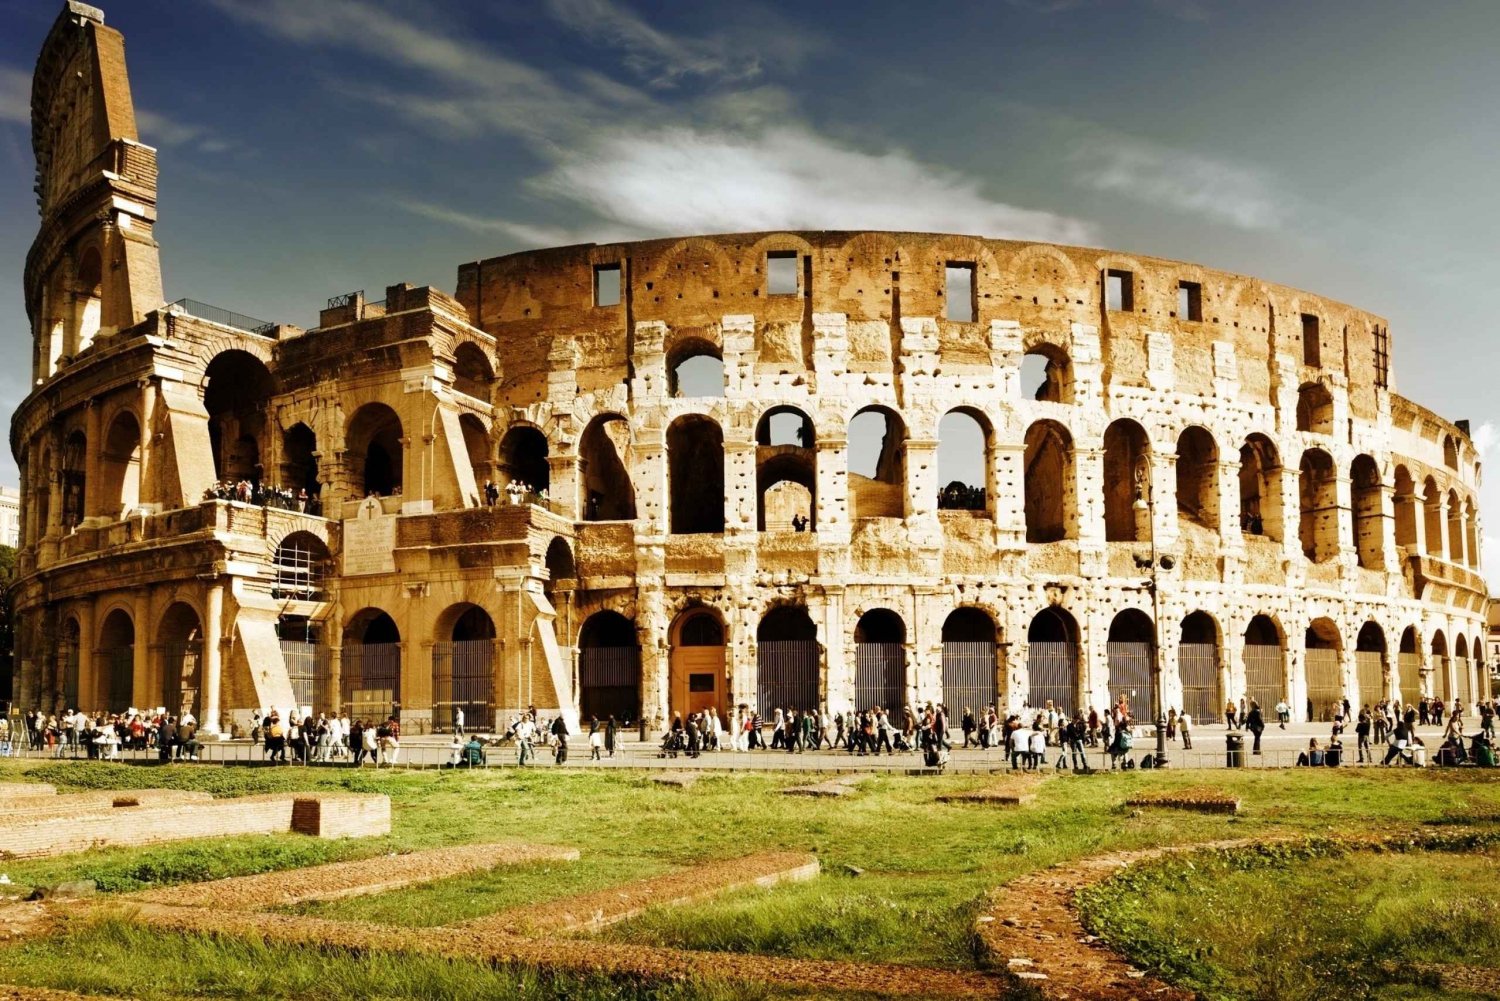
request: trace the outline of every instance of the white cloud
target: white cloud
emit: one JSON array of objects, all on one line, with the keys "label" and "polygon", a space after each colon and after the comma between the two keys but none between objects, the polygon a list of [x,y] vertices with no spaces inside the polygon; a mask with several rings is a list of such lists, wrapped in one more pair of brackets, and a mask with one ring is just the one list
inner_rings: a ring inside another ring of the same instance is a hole
[{"label": "white cloud", "polygon": [[607,240],[608,238],[591,232],[587,237],[559,227],[533,225],[500,218],[480,216],[463,212],[432,203],[399,198],[395,203],[398,208],[418,216],[480,234],[497,233],[508,236],[529,246],[558,246],[590,240]]},{"label": "white cloud", "polygon": [[31,74],[16,68],[0,65],[0,121],[12,122],[29,125],[31,118]]},{"label": "white cloud", "polygon": [[625,65],[657,87],[672,86],[684,77],[691,76],[737,81],[753,79],[762,73],[764,67],[752,48],[728,45],[723,39],[692,39],[671,35],[654,28],[632,11],[610,0],[548,0],[547,7],[557,20],[589,40],[616,48],[624,52]]},{"label": "white cloud", "polygon": [[156,146],[173,146],[185,144],[203,135],[203,129],[175,121],[164,115],[142,108],[136,108],[137,127],[143,141]]},{"label": "white cloud", "polygon": [[1189,151],[1177,150],[1089,125],[1075,143],[1070,158],[1075,182],[1094,190],[1121,194],[1145,203],[1198,215],[1249,230],[1276,230],[1287,216],[1287,198],[1278,192],[1270,179],[1257,169]]}]

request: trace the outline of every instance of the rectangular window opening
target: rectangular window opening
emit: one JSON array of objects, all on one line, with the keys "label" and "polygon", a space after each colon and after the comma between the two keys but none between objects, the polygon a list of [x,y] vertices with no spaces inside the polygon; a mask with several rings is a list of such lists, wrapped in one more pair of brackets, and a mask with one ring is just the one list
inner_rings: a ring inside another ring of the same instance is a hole
[{"label": "rectangular window opening", "polygon": [[767,291],[769,295],[796,295],[798,291],[797,255],[796,251],[774,251],[767,253]]},{"label": "rectangular window opening", "polygon": [[1178,300],[1178,315],[1180,319],[1196,322],[1202,322],[1201,284],[1193,282],[1181,281],[1179,285]]},{"label": "rectangular window opening", "polygon": [[1106,271],[1106,304],[1109,311],[1133,312],[1133,272],[1111,269]]},{"label": "rectangular window opening", "polygon": [[949,321],[962,322],[974,322],[977,317],[977,306],[975,284],[975,264],[968,262],[948,262],[945,271],[945,285],[946,317]]},{"label": "rectangular window opening", "polygon": [[1302,327],[1302,340],[1304,365],[1316,367],[1320,366],[1321,347],[1320,340],[1319,319],[1315,315],[1303,313],[1301,317]]},{"label": "rectangular window opening", "polygon": [[600,307],[619,305],[621,298],[621,264],[610,264],[596,265],[594,269],[594,305]]},{"label": "rectangular window opening", "polygon": [[1376,385],[1380,388],[1389,388],[1389,337],[1387,328],[1376,327],[1374,331],[1374,347],[1375,379]]}]

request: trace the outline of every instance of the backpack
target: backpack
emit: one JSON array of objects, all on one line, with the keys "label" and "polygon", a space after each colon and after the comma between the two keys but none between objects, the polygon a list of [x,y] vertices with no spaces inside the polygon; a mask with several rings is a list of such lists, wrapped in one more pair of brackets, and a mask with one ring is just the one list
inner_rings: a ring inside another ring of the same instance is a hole
[{"label": "backpack", "polygon": [[1122,752],[1129,752],[1133,747],[1133,735],[1131,729],[1127,727],[1121,727],[1118,732],[1117,739],[1119,747]]},{"label": "backpack", "polygon": [[270,736],[274,739],[283,737],[283,729],[279,723],[273,723],[270,728]]}]

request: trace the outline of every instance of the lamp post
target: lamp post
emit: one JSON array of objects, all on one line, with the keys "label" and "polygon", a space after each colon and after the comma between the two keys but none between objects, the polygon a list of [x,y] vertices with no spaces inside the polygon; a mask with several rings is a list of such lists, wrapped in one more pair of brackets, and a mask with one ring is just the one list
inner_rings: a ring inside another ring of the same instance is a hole
[{"label": "lamp post", "polygon": [[[1164,679],[1160,655],[1160,611],[1157,581],[1158,558],[1155,541],[1154,501],[1149,472],[1149,459],[1143,454],[1137,461],[1134,471],[1136,494],[1133,510],[1147,513],[1150,542],[1150,557],[1144,562],[1139,555],[1134,557],[1137,568],[1147,570],[1150,575],[1141,585],[1151,593],[1152,607],[1152,666],[1154,675],[1157,705],[1156,732],[1156,747],[1153,763],[1155,768],[1167,767],[1166,736],[1167,728]],[[1169,554],[1160,557],[1160,568],[1170,570],[1174,564]]]}]

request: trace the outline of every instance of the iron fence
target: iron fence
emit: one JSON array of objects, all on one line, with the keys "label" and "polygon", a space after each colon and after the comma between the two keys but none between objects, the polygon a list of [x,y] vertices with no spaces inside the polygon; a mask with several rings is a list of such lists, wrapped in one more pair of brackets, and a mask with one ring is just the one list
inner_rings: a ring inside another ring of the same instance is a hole
[{"label": "iron fence", "polygon": [[324,694],[323,690],[328,677],[329,659],[327,647],[311,642],[282,639],[280,645],[293,691],[294,701],[298,707],[310,707],[315,713],[323,704]]},{"label": "iron fence", "polygon": [[1106,653],[1108,664],[1108,684],[1109,704],[1113,708],[1124,696],[1133,719],[1156,720],[1158,710],[1155,680],[1154,650],[1151,644],[1139,642],[1106,642]]},{"label": "iron fence", "polygon": [[816,709],[821,704],[819,678],[819,649],[815,640],[759,641],[757,649],[757,711],[764,717],[769,717],[776,707]]},{"label": "iron fence", "polygon": [[1307,699],[1314,719],[1320,721],[1331,721],[1337,708],[1341,706],[1345,693],[1338,649],[1315,648],[1305,650],[1305,658],[1307,681]]},{"label": "iron fence", "polygon": [[950,718],[960,714],[965,706],[978,712],[984,707],[994,705],[996,700],[996,644],[991,641],[945,641],[942,650],[942,701],[948,708]]},{"label": "iron fence", "polygon": [[401,648],[399,643],[353,644],[343,648],[341,703],[352,719],[383,720],[394,713],[400,697]]},{"label": "iron fence", "polygon": [[494,640],[489,638],[434,644],[432,656],[432,719],[434,730],[456,727],[456,713],[461,710],[468,726],[489,725],[492,714],[492,694],[494,670]]},{"label": "iron fence", "polygon": [[1177,708],[1189,714],[1193,720],[1206,722],[1216,716],[1222,704],[1221,693],[1219,689],[1219,651],[1215,644],[1184,644],[1179,645],[1179,671],[1182,684],[1182,704]]},{"label": "iron fence", "polygon": [[1033,642],[1029,644],[1027,659],[1029,682],[1025,703],[1036,708],[1045,707],[1049,701],[1058,709],[1068,714],[1083,707],[1079,681],[1078,648],[1076,644],[1063,642]]},{"label": "iron fence", "polygon": [[1385,679],[1385,655],[1378,651],[1356,651],[1355,656],[1356,665],[1357,697],[1351,702],[1357,706],[1366,705],[1373,706],[1385,697],[1386,688]]},{"label": "iron fence", "polygon": [[862,710],[879,706],[890,712],[898,710],[906,704],[905,681],[905,649],[904,644],[857,642],[856,650],[855,707]]},{"label": "iron fence", "polygon": [[603,720],[613,715],[621,724],[628,724],[639,717],[641,709],[639,651],[637,647],[584,647],[579,650],[580,715],[582,719],[597,718]]}]

